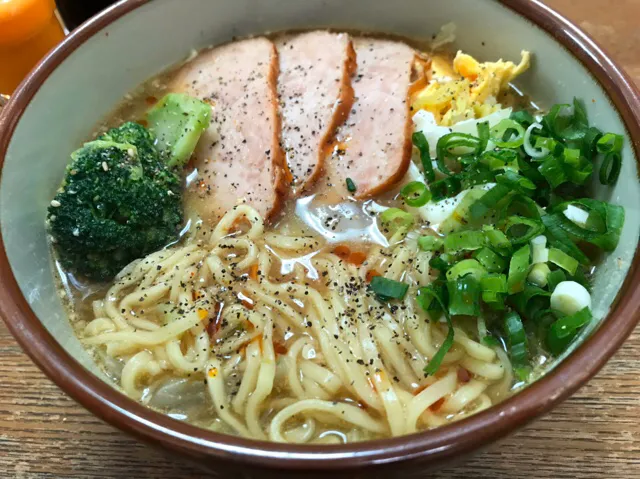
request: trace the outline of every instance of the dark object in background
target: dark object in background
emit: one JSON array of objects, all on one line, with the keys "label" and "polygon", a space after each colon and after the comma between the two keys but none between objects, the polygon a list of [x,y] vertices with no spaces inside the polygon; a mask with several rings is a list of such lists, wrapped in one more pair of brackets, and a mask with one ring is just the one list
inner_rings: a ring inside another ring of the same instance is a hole
[{"label": "dark object in background", "polygon": [[65,25],[69,31],[74,29],[86,20],[100,11],[106,8],[118,0],[56,0],[57,7]]}]

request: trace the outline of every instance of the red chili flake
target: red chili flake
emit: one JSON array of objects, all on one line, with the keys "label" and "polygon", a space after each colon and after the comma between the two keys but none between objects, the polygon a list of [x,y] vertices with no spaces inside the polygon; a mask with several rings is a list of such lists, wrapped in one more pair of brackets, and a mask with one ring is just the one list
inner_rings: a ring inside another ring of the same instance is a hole
[{"label": "red chili flake", "polygon": [[459,381],[463,383],[467,383],[471,380],[471,376],[469,372],[464,368],[460,367],[457,371],[457,376]]}]

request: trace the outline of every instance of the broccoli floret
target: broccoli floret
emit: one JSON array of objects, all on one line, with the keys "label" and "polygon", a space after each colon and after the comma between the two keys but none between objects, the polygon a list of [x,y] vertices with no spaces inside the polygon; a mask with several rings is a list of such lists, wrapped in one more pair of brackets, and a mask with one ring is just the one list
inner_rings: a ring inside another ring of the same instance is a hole
[{"label": "broccoli floret", "polygon": [[164,162],[154,146],[154,139],[147,129],[135,123],[127,123],[113,129],[74,152],[63,183],[48,209],[48,224],[60,261],[64,267],[89,279],[102,281],[110,279],[130,262],[166,245],[177,238],[182,218],[182,209],[180,179]]}]

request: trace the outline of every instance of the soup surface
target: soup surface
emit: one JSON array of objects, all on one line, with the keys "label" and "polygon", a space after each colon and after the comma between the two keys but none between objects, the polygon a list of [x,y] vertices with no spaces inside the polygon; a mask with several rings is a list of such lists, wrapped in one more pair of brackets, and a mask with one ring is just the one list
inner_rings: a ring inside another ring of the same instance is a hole
[{"label": "soup surface", "polygon": [[[599,252],[614,249],[624,216],[621,208],[584,197],[598,157],[610,162],[600,180],[614,181],[622,138],[590,128],[579,102],[542,111],[509,84],[529,68],[529,52],[518,64],[502,61],[481,63],[459,51],[455,56],[443,38],[430,47],[382,37],[319,31],[246,39],[198,53],[178,67],[151,80],[128,96],[96,134],[101,136],[73,154],[67,177],[49,210],[52,251],[75,331],[107,374],[129,396],[172,417],[216,431],[281,442],[327,444],[396,436],[444,425],[492,406],[539,376],[550,359],[564,350],[590,318],[589,277]],[[93,175],[112,178],[107,192],[80,198],[81,188],[98,185]],[[153,186],[137,189],[145,177],[153,177]],[[148,130],[148,145],[137,137]]]}]

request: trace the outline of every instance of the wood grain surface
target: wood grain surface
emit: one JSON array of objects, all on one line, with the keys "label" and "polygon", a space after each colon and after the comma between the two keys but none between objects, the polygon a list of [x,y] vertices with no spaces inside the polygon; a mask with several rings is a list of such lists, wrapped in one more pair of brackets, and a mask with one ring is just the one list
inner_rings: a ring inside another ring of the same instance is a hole
[{"label": "wood grain surface", "polygon": [[[100,421],[70,399],[46,378],[30,361],[0,321],[0,478],[154,478],[180,478],[203,477],[202,473],[138,442]],[[552,413],[503,441],[474,456],[458,467],[443,470],[429,477],[506,478],[640,478],[640,327],[596,378]],[[595,37],[640,85],[640,0],[547,0],[548,4],[562,12]]]}]

